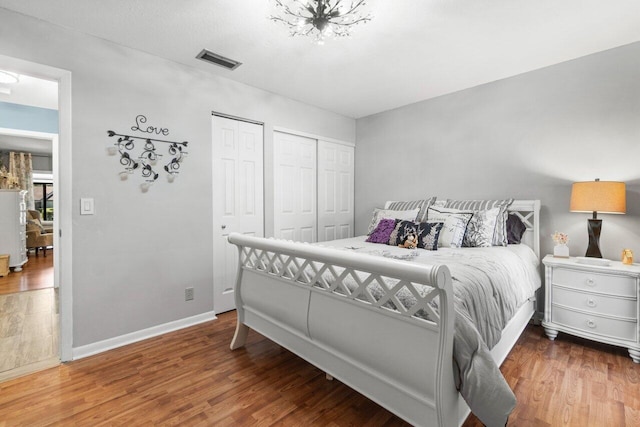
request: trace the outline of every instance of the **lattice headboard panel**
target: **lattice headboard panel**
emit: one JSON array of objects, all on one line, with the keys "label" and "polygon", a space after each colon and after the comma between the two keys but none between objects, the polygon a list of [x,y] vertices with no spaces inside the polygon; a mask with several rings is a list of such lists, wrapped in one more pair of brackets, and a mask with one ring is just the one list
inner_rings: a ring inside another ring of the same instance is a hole
[{"label": "lattice headboard panel", "polygon": [[539,221],[540,209],[540,200],[515,200],[509,208],[509,212],[515,214],[520,218],[527,228],[523,236],[522,243],[527,245],[533,249],[537,257],[540,258],[540,225]]}]

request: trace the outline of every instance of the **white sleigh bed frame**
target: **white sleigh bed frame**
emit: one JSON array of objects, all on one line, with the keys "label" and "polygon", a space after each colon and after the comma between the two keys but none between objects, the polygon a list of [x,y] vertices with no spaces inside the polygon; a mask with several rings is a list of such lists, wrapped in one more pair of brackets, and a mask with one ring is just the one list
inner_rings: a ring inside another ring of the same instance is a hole
[{"label": "white sleigh bed frame", "polygon": [[[452,360],[454,322],[455,316],[451,275],[446,265],[428,266],[319,246],[253,237],[232,233],[228,241],[238,246],[240,259],[235,292],[238,321],[231,346],[232,350],[242,347],[251,328],[299,356],[414,425],[447,427],[463,424],[470,410],[455,387]],[[534,300],[521,308],[503,331],[502,339],[491,351],[495,361],[501,365],[535,311]],[[508,209],[520,217],[527,227],[523,240],[539,256],[539,218],[540,202],[536,200],[523,201],[517,200]],[[378,301],[361,291],[369,284],[391,278],[401,281]],[[407,310],[394,295],[403,285],[416,296],[417,303]],[[412,284],[430,285],[435,290],[422,298]],[[341,282],[346,278],[356,281],[358,289],[352,292]],[[439,314],[435,314],[428,303],[439,295]],[[426,311],[432,321],[413,317],[420,308]],[[398,311],[382,306],[391,301]],[[325,280],[326,275],[334,276],[332,280]]]}]

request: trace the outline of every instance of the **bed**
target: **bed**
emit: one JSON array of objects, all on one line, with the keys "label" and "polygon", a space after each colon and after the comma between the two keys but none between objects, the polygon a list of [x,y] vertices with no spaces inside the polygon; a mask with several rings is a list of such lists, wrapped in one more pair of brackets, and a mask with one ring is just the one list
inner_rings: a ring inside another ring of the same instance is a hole
[{"label": "bed", "polygon": [[[527,278],[530,290],[520,296],[518,306],[513,306],[496,343],[478,345],[480,356],[473,354],[471,372],[490,371],[496,382],[505,382],[498,370],[535,311],[535,288],[541,285],[537,265],[539,257],[539,218],[540,202],[536,200],[515,200],[508,208],[526,227],[521,244],[500,248],[466,248],[434,251],[412,250],[364,243],[363,237],[312,244],[260,238],[234,233],[229,236],[229,242],[239,247],[239,263],[235,293],[237,313],[237,326],[231,345],[232,350],[243,347],[250,327],[326,372],[328,378],[334,377],[414,425],[447,427],[462,424],[470,412],[466,398],[485,425],[504,425],[505,418],[494,411],[510,411],[508,402],[499,402],[503,388],[487,385],[486,376],[466,387],[465,371],[458,360],[462,339],[453,333],[461,328],[459,301],[458,276],[469,274],[456,263],[473,251],[474,257],[488,256],[487,265],[498,265],[497,258],[530,256],[537,278]],[[472,387],[477,394],[490,398],[483,402],[468,396],[462,391]],[[511,282],[510,273],[502,272],[506,282]],[[496,255],[499,250],[513,255]]]}]

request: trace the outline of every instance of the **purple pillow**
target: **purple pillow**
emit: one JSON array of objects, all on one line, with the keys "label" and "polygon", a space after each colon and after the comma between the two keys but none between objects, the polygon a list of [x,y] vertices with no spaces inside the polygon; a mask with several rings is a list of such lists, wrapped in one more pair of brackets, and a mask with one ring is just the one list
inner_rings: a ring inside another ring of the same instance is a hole
[{"label": "purple pillow", "polygon": [[374,230],[369,236],[366,240],[366,242],[387,244],[389,240],[391,233],[395,230],[396,219],[382,219],[378,224]]}]

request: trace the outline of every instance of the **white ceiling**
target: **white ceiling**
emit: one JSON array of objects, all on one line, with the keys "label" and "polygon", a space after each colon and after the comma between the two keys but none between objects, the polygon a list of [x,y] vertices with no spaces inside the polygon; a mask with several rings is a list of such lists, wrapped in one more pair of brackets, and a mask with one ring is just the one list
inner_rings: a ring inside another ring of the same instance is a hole
[{"label": "white ceiling", "polygon": [[[5,102],[30,106],[58,110],[58,82],[45,80],[24,75],[19,75],[19,83],[9,84],[4,84],[0,83],[0,102]],[[4,93],[1,89],[7,89],[10,93]]]},{"label": "white ceiling", "polygon": [[[352,38],[337,40],[318,46],[303,38],[290,38],[284,28],[266,19],[273,9],[269,0],[0,0],[0,6],[188,65],[208,70],[216,74],[355,118],[364,116],[526,72],[640,40],[640,0],[368,0],[374,20],[358,28]],[[243,63],[237,70],[230,71],[196,60],[195,56],[203,47]]]}]

